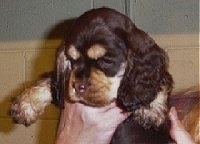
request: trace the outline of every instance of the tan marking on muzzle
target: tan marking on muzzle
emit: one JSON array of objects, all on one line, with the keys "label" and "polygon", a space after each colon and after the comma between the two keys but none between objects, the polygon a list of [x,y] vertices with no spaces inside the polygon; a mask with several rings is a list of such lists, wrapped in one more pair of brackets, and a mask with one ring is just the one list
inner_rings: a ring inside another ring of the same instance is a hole
[{"label": "tan marking on muzzle", "polygon": [[[110,95],[111,88],[113,84],[108,77],[106,77],[104,73],[97,69],[93,68],[91,71],[91,74],[88,80],[90,82],[90,86],[88,86],[84,93],[80,93],[76,92],[72,85],[73,85],[73,82],[78,81],[80,80],[76,80],[73,73],[71,73],[70,77],[69,90],[69,99],[73,101],[81,101],[89,105],[96,106],[103,106],[107,104],[108,104],[114,100],[114,97]],[[75,71],[71,71],[73,72]]]}]

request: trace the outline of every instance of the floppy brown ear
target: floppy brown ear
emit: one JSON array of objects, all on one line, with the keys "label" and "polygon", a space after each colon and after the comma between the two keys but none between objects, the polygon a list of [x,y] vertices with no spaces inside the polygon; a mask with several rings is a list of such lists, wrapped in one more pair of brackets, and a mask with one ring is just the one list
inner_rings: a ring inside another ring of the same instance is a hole
[{"label": "floppy brown ear", "polygon": [[159,92],[164,91],[169,94],[172,89],[173,81],[171,76],[168,72],[168,57],[164,50],[160,48],[148,34],[139,29],[132,23],[127,32],[128,40],[129,54],[127,60],[127,67],[123,78],[120,86],[118,90],[118,100],[123,107],[128,111],[133,111],[142,107],[149,107],[149,104],[155,99]]},{"label": "floppy brown ear", "polygon": [[66,87],[66,80],[68,79],[70,70],[71,70],[71,63],[70,61],[65,54],[65,46],[64,44],[58,49],[57,53],[56,66],[52,83],[53,101],[53,102],[61,108],[65,107],[64,106],[64,99]]}]

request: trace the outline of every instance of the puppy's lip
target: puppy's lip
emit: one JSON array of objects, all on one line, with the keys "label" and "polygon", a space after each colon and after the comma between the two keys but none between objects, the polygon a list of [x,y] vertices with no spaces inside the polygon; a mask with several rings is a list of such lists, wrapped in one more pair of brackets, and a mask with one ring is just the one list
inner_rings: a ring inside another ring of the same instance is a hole
[{"label": "puppy's lip", "polygon": [[84,93],[86,91],[84,90],[80,90],[79,93]]},{"label": "puppy's lip", "polygon": [[71,90],[74,96],[74,98],[75,96],[77,100],[78,99],[82,96],[84,95],[85,91],[84,90],[78,91],[74,88]]},{"label": "puppy's lip", "polygon": [[72,90],[73,93],[76,93],[76,91],[74,87]]}]

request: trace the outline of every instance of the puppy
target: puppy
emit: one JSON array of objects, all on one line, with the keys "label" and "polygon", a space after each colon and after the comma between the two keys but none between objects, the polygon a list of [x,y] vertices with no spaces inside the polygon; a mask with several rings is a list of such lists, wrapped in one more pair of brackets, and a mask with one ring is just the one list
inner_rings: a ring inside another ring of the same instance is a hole
[{"label": "puppy", "polygon": [[43,111],[45,107],[52,102],[63,108],[64,100],[76,102],[81,102],[93,106],[105,106],[113,101],[117,101],[118,105],[126,112],[132,113],[124,122],[119,125],[111,141],[111,144],[147,144],[166,144],[171,142],[168,131],[169,127],[167,118],[168,108],[168,97],[171,93],[173,85],[173,80],[168,71],[168,57],[164,50],[159,47],[149,35],[136,27],[128,17],[112,9],[106,8],[101,8],[88,11],[79,17],[76,21],[68,37],[63,44],[58,50],[57,55],[57,59],[55,71],[48,76],[40,80],[34,85],[27,89],[12,103],[11,110],[11,114],[17,122],[29,125],[34,122]]}]

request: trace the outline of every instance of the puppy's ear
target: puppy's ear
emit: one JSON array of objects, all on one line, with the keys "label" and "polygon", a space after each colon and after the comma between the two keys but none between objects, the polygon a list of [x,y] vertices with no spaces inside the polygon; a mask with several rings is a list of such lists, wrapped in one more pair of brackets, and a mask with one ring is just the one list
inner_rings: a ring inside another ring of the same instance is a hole
[{"label": "puppy's ear", "polygon": [[65,45],[63,45],[58,49],[56,58],[56,68],[53,79],[52,84],[53,99],[53,103],[54,103],[60,107],[60,108],[64,108],[64,99],[66,87],[66,80],[68,79],[70,71],[71,71],[71,63],[70,61],[65,54]]},{"label": "puppy's ear", "polygon": [[128,111],[134,111],[142,107],[150,107],[150,103],[159,95],[159,92],[165,91],[166,95],[170,93],[172,89],[173,81],[171,76],[168,72],[168,57],[165,52],[165,51],[160,48],[149,35],[142,31],[137,28],[134,24],[130,24],[127,31],[127,36],[128,38],[127,43],[129,54],[128,54],[126,70],[120,86],[118,90],[118,100],[123,107]]}]

